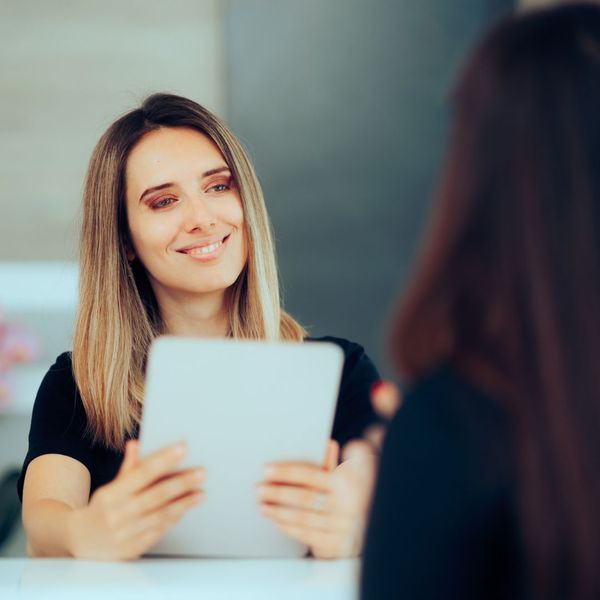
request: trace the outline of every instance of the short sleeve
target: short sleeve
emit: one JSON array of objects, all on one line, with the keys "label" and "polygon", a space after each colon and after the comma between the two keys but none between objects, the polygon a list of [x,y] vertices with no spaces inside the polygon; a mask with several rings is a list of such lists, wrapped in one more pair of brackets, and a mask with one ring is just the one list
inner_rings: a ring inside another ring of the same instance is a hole
[{"label": "short sleeve", "polygon": [[371,386],[380,379],[377,369],[361,345],[340,338],[327,337],[319,339],[338,344],[344,352],[345,358],[336,412],[333,427],[332,436],[342,447],[350,440],[361,437],[367,427],[377,422],[378,418],[371,405],[370,394]]},{"label": "short sleeve", "polygon": [[63,353],[50,368],[42,381],[34,403],[30,428],[28,449],[17,484],[17,490],[21,502],[26,471],[32,460],[46,454],[60,454],[71,457],[80,462],[91,471],[92,459],[91,443],[86,435],[87,423],[85,412],[72,372],[70,353]]}]

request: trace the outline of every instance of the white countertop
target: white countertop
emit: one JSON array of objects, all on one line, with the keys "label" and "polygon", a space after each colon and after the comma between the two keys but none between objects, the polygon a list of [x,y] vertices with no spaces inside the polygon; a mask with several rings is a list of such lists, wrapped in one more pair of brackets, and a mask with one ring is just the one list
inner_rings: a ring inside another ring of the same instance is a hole
[{"label": "white countertop", "polygon": [[0,559],[0,599],[5,600],[19,599],[74,598],[89,600],[100,598],[114,600],[122,598],[151,600],[157,598],[172,600],[194,599],[209,600],[215,599],[230,600],[242,599],[281,600],[317,599],[338,600],[355,600],[357,594],[358,560],[321,561],[310,559],[288,560],[229,560],[148,558],[132,562],[103,562],[68,559]]}]

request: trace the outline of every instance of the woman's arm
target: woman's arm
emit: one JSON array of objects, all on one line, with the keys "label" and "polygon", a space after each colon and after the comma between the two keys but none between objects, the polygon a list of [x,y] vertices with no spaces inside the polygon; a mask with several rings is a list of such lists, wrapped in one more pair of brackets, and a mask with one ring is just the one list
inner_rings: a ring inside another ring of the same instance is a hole
[{"label": "woman's arm", "polygon": [[119,560],[137,558],[156,544],[165,533],[191,508],[200,502],[203,496],[200,487],[205,475],[202,469],[175,470],[185,455],[185,445],[179,444],[159,450],[141,461],[138,455],[138,443],[129,440],[121,468],[113,481],[97,489],[89,501],[90,475],[86,468],[74,459],[58,455],[44,455],[31,462],[27,470],[24,491],[24,522],[28,540],[28,550],[32,556],[73,556],[78,558]]},{"label": "woman's arm", "polygon": [[68,556],[72,555],[68,524],[74,510],[86,506],[88,501],[90,488],[90,473],[84,465],[71,457],[55,454],[49,454],[38,457],[31,462],[27,469],[23,497],[23,521],[27,537],[27,546],[28,554],[33,557],[52,556]]}]

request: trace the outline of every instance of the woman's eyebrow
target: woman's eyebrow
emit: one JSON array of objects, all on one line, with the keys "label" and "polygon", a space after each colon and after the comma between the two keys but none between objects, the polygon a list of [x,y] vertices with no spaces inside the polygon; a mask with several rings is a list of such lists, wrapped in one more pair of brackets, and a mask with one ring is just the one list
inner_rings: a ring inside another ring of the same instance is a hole
[{"label": "woman's eyebrow", "polygon": [[218,173],[225,172],[229,172],[230,170],[229,166],[224,165],[207,171],[202,174],[201,178],[205,178]]},{"label": "woman's eyebrow", "polygon": [[[160,184],[146,189],[141,195],[138,202],[141,202],[145,196],[152,193],[169,187],[176,184],[172,182],[168,182],[166,183]],[[201,178],[203,179],[212,175],[223,172],[229,172],[230,170],[228,166],[224,165],[209,170],[202,173]]]}]

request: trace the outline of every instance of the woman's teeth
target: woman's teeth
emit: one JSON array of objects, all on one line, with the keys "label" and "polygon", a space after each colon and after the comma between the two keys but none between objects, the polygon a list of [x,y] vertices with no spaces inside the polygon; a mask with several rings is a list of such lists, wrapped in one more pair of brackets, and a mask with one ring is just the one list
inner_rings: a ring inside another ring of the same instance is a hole
[{"label": "woman's teeth", "polygon": [[222,240],[217,242],[210,245],[198,248],[194,248],[187,251],[187,254],[194,256],[206,255],[213,252],[223,244]]}]

